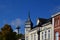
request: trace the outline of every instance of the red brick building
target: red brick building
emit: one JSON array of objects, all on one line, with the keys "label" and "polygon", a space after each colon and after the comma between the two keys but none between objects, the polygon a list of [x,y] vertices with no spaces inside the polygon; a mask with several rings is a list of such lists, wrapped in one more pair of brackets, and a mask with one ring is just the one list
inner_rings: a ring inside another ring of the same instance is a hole
[{"label": "red brick building", "polygon": [[53,17],[53,21],[51,22],[53,22],[54,30],[54,40],[60,40],[60,12],[57,13],[52,16]]}]

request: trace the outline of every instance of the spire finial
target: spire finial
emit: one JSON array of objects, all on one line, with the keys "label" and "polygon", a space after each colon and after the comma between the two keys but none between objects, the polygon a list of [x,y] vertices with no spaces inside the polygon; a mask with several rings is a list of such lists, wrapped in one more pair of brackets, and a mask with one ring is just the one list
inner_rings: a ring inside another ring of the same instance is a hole
[{"label": "spire finial", "polygon": [[30,18],[30,10],[28,13],[28,18]]},{"label": "spire finial", "polygon": [[28,20],[30,20],[30,10],[28,13]]}]

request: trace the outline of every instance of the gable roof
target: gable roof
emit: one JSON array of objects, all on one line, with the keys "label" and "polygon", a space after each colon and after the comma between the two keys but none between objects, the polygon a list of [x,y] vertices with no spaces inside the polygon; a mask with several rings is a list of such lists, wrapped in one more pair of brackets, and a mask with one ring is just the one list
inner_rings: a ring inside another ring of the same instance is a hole
[{"label": "gable roof", "polygon": [[40,27],[42,27],[43,24],[50,22],[52,23],[52,18],[47,19],[43,18],[38,18],[40,22],[39,23],[39,24],[34,26],[33,28]]}]

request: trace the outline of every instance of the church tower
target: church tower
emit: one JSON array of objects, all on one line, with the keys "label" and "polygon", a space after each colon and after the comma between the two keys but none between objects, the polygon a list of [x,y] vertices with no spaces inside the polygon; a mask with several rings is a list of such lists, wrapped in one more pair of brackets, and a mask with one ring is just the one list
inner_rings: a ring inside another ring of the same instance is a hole
[{"label": "church tower", "polygon": [[33,27],[33,24],[30,17],[30,11],[28,14],[28,18],[26,22],[25,23],[25,34],[29,32]]}]

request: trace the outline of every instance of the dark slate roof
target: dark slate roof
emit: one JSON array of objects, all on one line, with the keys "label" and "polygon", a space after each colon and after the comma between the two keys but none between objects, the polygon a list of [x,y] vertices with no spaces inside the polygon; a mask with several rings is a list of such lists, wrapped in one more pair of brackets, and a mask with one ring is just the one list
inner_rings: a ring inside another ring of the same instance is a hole
[{"label": "dark slate roof", "polygon": [[40,23],[32,28],[41,27],[42,27],[43,24],[50,22],[52,23],[52,18],[47,19],[43,18],[38,18],[40,21]]}]

